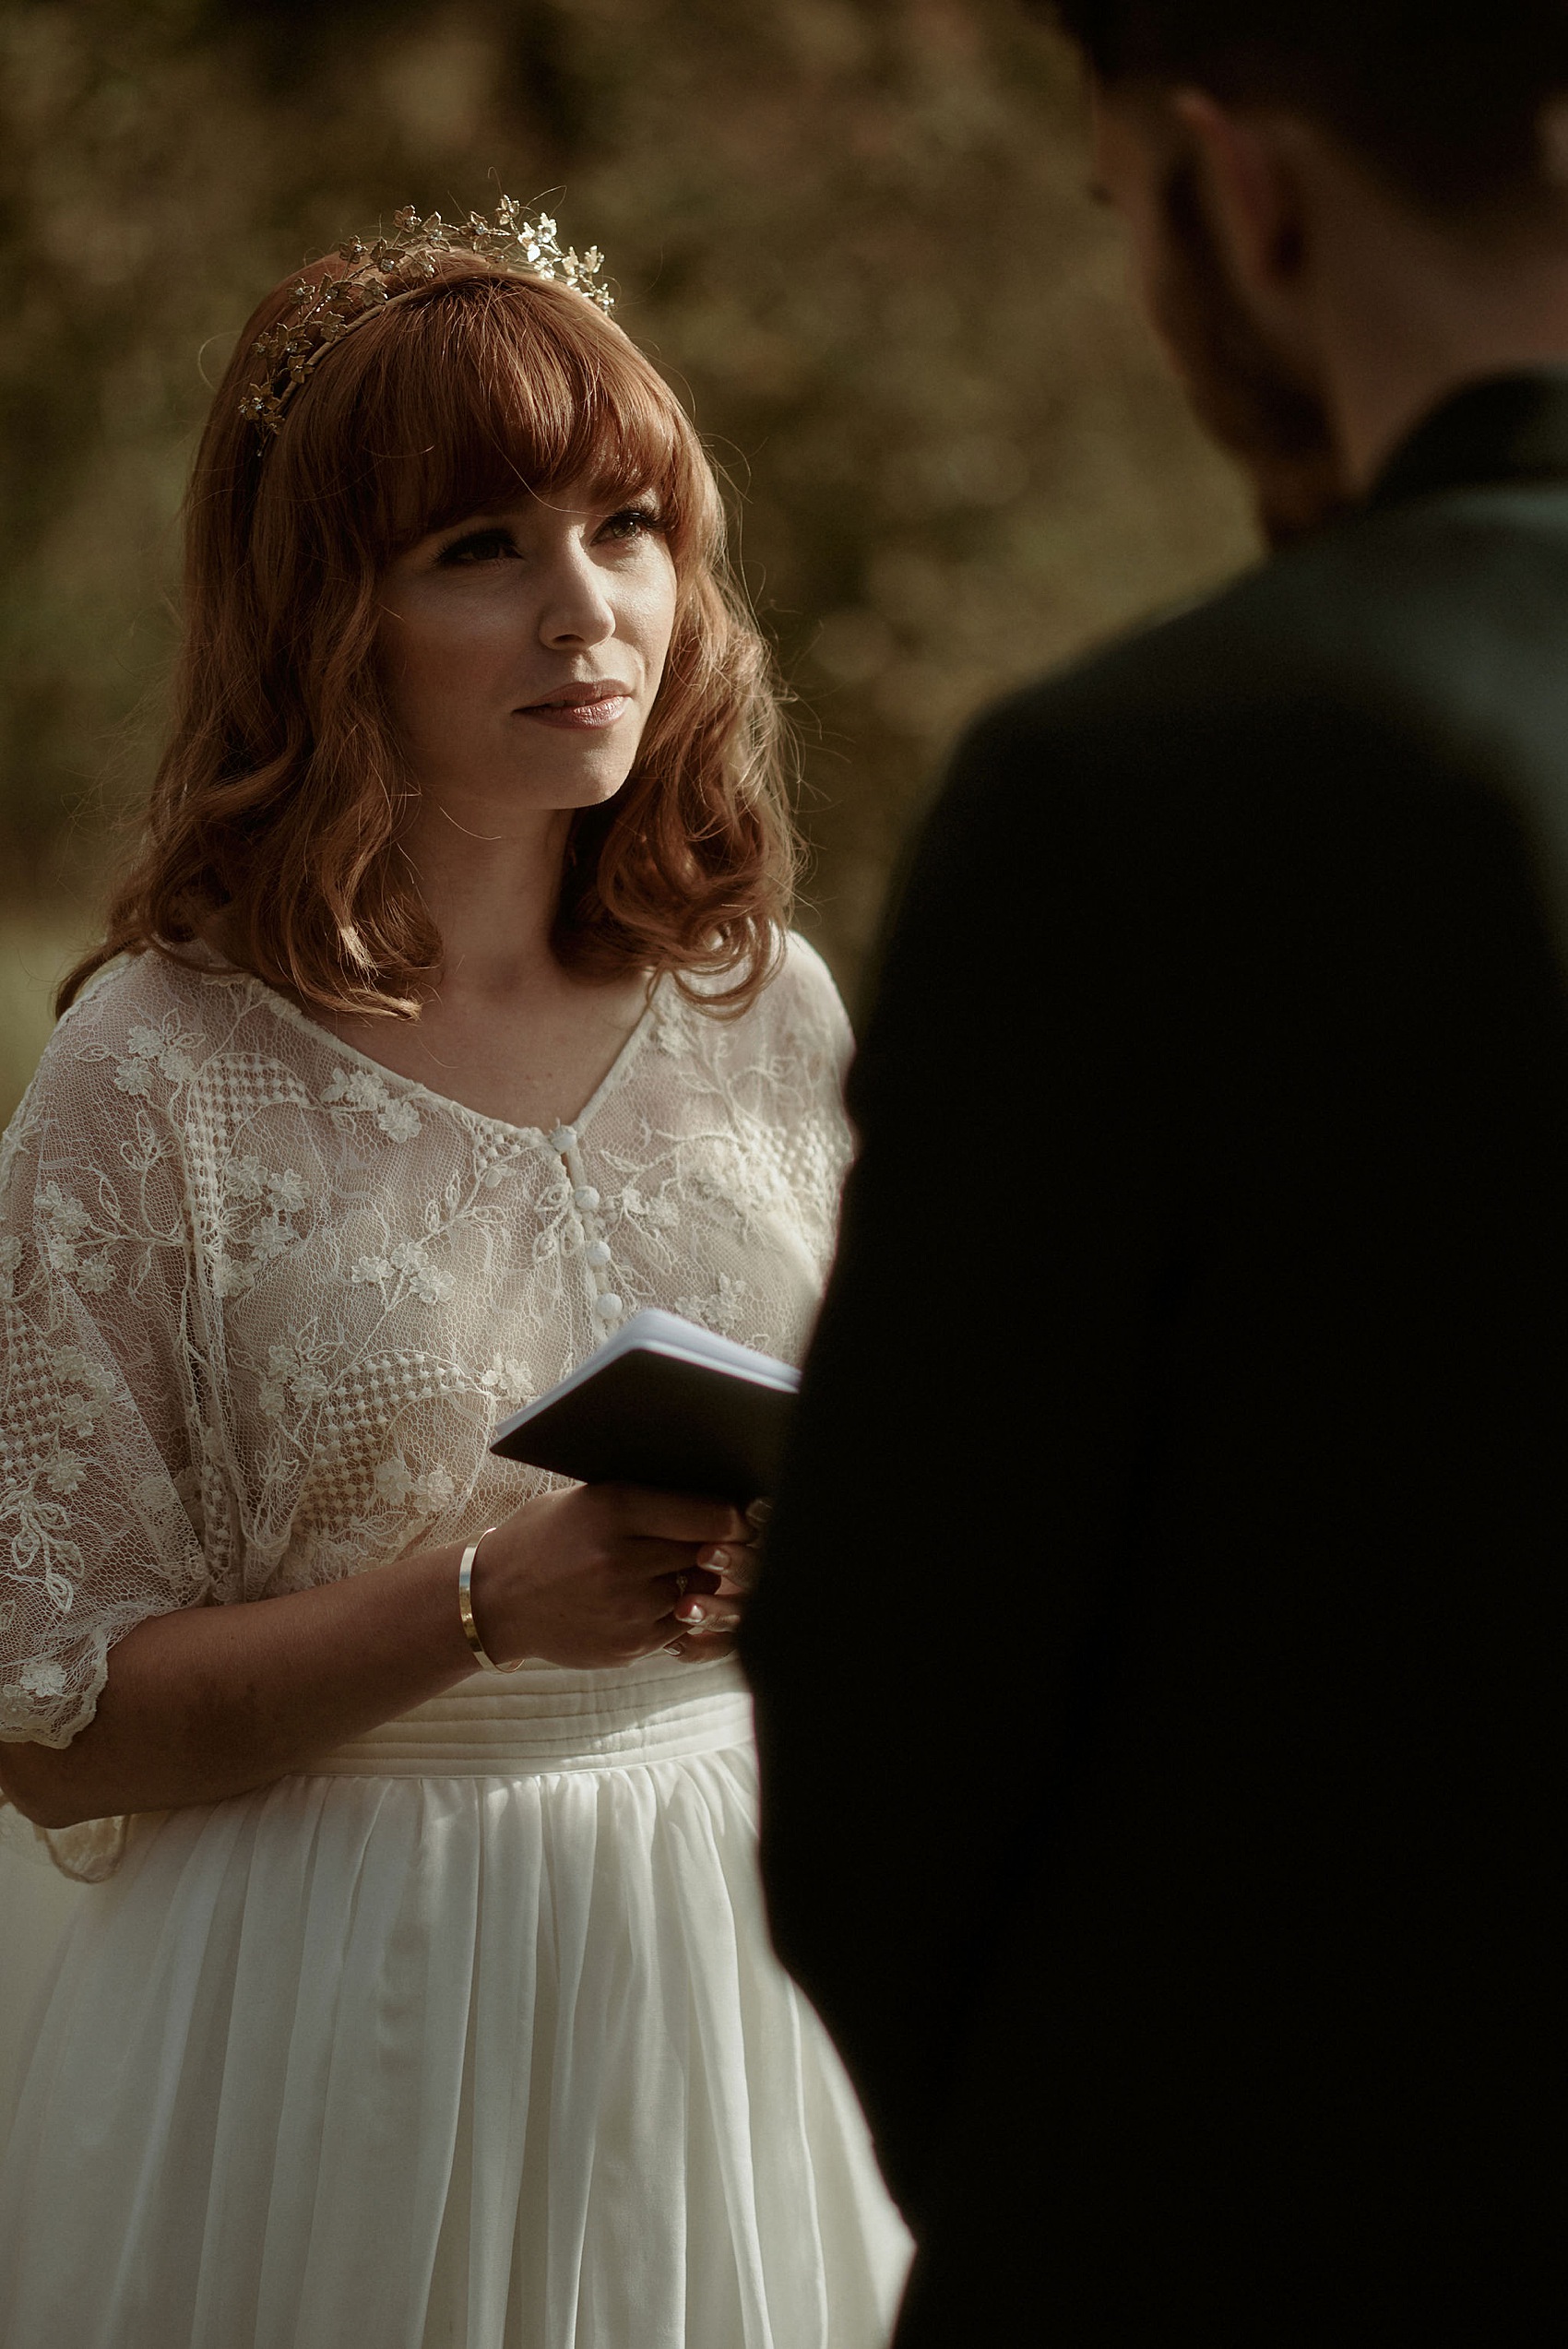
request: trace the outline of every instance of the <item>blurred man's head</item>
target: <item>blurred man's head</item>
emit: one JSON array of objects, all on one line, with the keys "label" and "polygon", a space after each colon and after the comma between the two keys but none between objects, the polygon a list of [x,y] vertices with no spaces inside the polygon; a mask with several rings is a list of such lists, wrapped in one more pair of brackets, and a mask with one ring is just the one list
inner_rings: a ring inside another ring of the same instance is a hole
[{"label": "blurred man's head", "polygon": [[1196,85],[1228,106],[1288,110],[1316,119],[1411,202],[1458,219],[1481,207],[1526,208],[1539,199],[1543,185],[1538,125],[1544,105],[1568,87],[1568,0],[1058,0],[1055,14],[1082,46],[1101,85]]},{"label": "blurred man's head", "polygon": [[1056,0],[1054,14],[1084,49],[1096,79],[1100,179],[1129,220],[1146,302],[1209,430],[1253,471],[1270,534],[1288,537],[1360,488],[1394,429],[1454,380],[1568,350],[1568,318],[1557,319],[1552,272],[1568,259],[1568,0]]}]

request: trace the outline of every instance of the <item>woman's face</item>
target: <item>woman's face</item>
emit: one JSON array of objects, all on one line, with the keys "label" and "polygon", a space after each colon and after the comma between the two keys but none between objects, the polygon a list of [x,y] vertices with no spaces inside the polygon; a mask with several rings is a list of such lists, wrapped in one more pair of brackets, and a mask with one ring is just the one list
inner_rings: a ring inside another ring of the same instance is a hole
[{"label": "woman's face", "polygon": [[594,503],[575,484],[547,499],[529,494],[503,510],[473,516],[428,536],[393,562],[383,584],[378,660],[394,722],[421,790],[445,808],[570,810],[612,799],[631,770],[662,673],[674,620],[677,587],[674,565],[651,493],[615,508]]}]

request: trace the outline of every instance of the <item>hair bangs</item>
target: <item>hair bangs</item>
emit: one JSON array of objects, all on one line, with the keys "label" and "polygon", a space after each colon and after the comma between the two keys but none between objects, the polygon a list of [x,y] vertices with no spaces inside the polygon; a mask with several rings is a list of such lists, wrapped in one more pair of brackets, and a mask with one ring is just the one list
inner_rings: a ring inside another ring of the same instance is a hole
[{"label": "hair bangs", "polygon": [[[550,500],[569,489],[596,504],[653,495],[679,561],[693,537],[712,537],[708,471],[689,423],[666,386],[624,334],[582,298],[552,283],[458,267],[365,325],[355,385],[345,369],[318,418],[339,469],[350,445],[360,453],[344,480],[355,536],[381,566],[429,533],[471,516],[504,510],[529,493]],[[301,434],[301,459],[329,456],[309,433]],[[353,416],[342,413],[351,387]]]}]

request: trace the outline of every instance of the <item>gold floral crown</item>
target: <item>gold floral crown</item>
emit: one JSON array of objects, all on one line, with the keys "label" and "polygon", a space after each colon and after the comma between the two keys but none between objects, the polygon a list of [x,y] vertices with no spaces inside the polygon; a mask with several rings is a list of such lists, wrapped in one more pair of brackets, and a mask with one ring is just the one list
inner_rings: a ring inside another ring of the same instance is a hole
[{"label": "gold floral crown", "polygon": [[519,274],[569,285],[609,314],[613,299],[599,277],[604,258],[596,246],[580,255],[559,245],[556,222],[544,214],[527,221],[514,198],[500,196],[494,224],[476,211],[464,225],[446,224],[436,211],[421,219],[416,207],[407,206],[395,214],[396,233],[367,243],[355,237],[337,249],[347,267],[341,274],[313,283],[302,278],[292,289],[294,308],[256,339],[252,349],[260,364],[240,404],[240,414],[269,436],[279,432],[291,399],[328,350],[363,317],[437,275],[435,255],[463,252],[512,267]]}]

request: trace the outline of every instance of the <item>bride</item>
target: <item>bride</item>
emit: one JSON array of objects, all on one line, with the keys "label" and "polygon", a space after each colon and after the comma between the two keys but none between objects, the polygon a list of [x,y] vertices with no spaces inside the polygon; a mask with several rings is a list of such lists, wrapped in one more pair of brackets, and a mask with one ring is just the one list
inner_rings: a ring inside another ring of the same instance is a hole
[{"label": "bride", "polygon": [[417,219],[278,288],[246,328],[207,425],[189,498],[185,646],[174,721],[137,863],[86,965],[0,1158],[0,1785],[86,1892],[30,2039],[0,2189],[0,2335],[8,2349],[870,2349],[885,2338],[909,2249],[824,2032],[769,1953],[755,1878],[748,1699],[728,1650],[748,1576],[748,1525],[721,1502],[570,1486],[488,1454],[495,1419],[561,1378],[637,1306],[655,1302],[776,1353],[801,1352],[828,1258],[847,1141],[837,1092],[847,1028],[825,968],[785,928],[792,858],[765,650],[727,580],[715,481],[680,406],[607,314],[596,271],[504,201],[495,224]]}]

